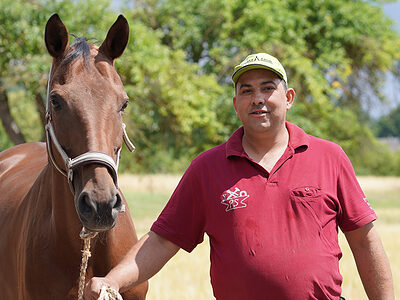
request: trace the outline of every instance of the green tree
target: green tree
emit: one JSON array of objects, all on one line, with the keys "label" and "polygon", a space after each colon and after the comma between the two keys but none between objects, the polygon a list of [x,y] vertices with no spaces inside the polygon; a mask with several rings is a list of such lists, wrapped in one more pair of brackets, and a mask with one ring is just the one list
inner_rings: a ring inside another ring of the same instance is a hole
[{"label": "green tree", "polygon": [[376,127],[377,135],[380,137],[400,137],[400,104],[398,107],[393,110],[388,114],[381,117],[377,122],[375,126]]},{"label": "green tree", "polygon": [[[126,51],[121,59],[115,62],[132,102],[124,118],[138,150],[130,159],[122,159],[121,169],[126,171],[167,172],[182,170],[196,154],[223,141],[240,125],[232,107],[233,87],[230,78],[232,69],[250,52],[266,51],[280,58],[288,72],[290,86],[295,88],[297,95],[296,104],[289,114],[289,120],[301,125],[307,132],[339,143],[351,157],[357,169],[365,173],[393,174],[394,170],[384,169],[372,163],[374,155],[389,159],[391,154],[378,144],[368,126],[366,108],[371,97],[383,98],[381,77],[387,71],[398,77],[399,37],[392,27],[393,22],[382,13],[381,1],[309,0],[245,0],[198,0],[186,1],[136,0],[133,8],[125,9],[131,28],[131,37]],[[51,61],[45,50],[43,39],[44,25],[53,12],[59,13],[71,33],[101,40],[117,14],[106,0],[87,1],[47,0],[15,2],[8,0],[0,0],[0,114],[1,120],[5,114],[10,117],[7,126],[19,130],[24,141],[39,140],[42,136],[45,88]],[[18,140],[0,126],[0,151]]]},{"label": "green tree", "polygon": [[[7,143],[1,144],[0,150],[5,148],[12,142],[16,144],[26,141],[34,141],[42,138],[43,134],[45,95],[45,90],[48,73],[51,65],[51,59],[45,48],[44,41],[44,28],[48,19],[54,12],[58,12],[68,24],[68,30],[78,36],[88,35],[92,37],[102,36],[109,25],[114,21],[115,13],[109,9],[109,1],[102,0],[98,1],[91,0],[87,1],[54,1],[50,0],[32,1],[20,1],[0,0],[0,51],[0,116],[4,129],[10,139]],[[13,93],[17,93],[18,97],[12,97]]]},{"label": "green tree", "polygon": [[312,134],[339,142],[359,168],[368,155],[360,155],[357,149],[371,145],[378,146],[367,124],[368,116],[364,108],[368,107],[369,99],[375,97],[383,100],[382,86],[383,82],[380,78],[387,72],[397,75],[395,65],[400,55],[397,50],[400,44],[399,36],[393,28],[393,21],[384,14],[381,6],[384,1],[310,0],[299,1],[293,0],[271,0],[267,1],[255,0],[225,0],[217,1],[207,0],[177,1],[142,0],[136,1],[135,17],[161,34],[163,43],[172,49],[184,49],[188,61],[197,63],[200,67],[199,73],[215,74],[224,91],[218,100],[218,119],[225,124],[219,134],[227,137],[238,124],[232,113],[230,98],[233,93],[230,77],[233,67],[238,63],[250,52],[268,52],[280,58],[287,70],[290,86],[295,88],[297,94],[295,108],[289,113],[289,119],[300,124]]},{"label": "green tree", "polygon": [[212,75],[199,74],[199,66],[186,62],[184,52],[180,50],[173,50],[161,43],[160,33],[145,26],[139,21],[132,21],[130,25],[133,34],[123,59],[117,65],[128,93],[132,99],[132,104],[125,118],[138,150],[135,156],[136,160],[128,166],[130,170],[168,172],[182,170],[195,155],[222,141],[217,131],[222,125],[217,119],[217,99],[222,90]]},{"label": "green tree", "polygon": [[[199,67],[186,61],[184,52],[180,49],[175,50],[161,44],[161,35],[132,18],[132,12],[126,11],[131,28],[131,38],[127,49],[121,59],[116,61],[116,67],[126,85],[126,90],[134,102],[124,118],[138,150],[132,158],[121,161],[121,169],[133,171],[171,171],[182,170],[193,156],[221,140],[216,132],[221,126],[216,117],[216,100],[222,91],[213,75],[199,75]],[[44,111],[45,88],[51,60],[45,49],[43,38],[45,24],[50,15],[55,11],[59,14],[68,28],[69,32],[79,36],[94,37],[101,40],[109,27],[115,20],[117,13],[110,8],[108,1],[28,1],[14,5],[8,0],[0,0],[1,7],[7,8],[1,11],[0,22],[5,25],[1,27],[1,82],[4,88],[6,104],[10,109],[9,116],[21,129],[24,140],[31,141],[40,139],[42,132],[41,116],[40,111]],[[6,134],[0,129],[1,146],[1,150],[11,145],[9,140],[5,138]],[[101,41],[90,40],[99,45]]]}]

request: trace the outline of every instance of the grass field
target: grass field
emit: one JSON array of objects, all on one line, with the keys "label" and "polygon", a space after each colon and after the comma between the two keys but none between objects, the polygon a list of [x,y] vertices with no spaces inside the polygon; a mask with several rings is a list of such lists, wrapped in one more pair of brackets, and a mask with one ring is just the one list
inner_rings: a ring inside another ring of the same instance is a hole
[{"label": "grass field", "polygon": [[[213,299],[211,287],[209,280],[209,248],[208,241],[205,237],[205,241],[190,254],[182,250],[156,275],[150,281],[150,287],[147,299],[154,300]],[[365,192],[371,205],[379,216],[375,225],[380,235],[391,264],[395,288],[396,299],[400,299],[400,257],[399,253],[400,245],[400,178],[359,177],[359,181]],[[122,189],[128,201],[139,236],[145,234],[149,229],[151,225],[161,211],[179,180],[179,176],[163,175],[136,176],[128,175],[122,175],[119,180]],[[362,300],[367,299],[360,281],[352,255],[343,234],[339,234],[339,238],[343,256],[340,262],[340,267],[343,278],[343,295],[349,300]]]}]

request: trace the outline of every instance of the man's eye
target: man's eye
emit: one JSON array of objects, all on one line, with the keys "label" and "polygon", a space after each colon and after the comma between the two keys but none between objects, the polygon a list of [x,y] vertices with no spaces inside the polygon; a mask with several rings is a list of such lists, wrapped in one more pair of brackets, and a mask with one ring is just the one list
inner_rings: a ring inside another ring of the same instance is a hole
[{"label": "man's eye", "polygon": [[267,86],[269,87],[265,87],[264,90],[267,91],[271,91],[275,90],[275,87],[271,86]]}]

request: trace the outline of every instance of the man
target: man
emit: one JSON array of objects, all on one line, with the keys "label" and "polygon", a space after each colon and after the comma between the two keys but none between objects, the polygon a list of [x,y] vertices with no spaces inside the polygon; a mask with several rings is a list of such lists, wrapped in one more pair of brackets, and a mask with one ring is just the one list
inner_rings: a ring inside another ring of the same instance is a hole
[{"label": "man", "polygon": [[376,217],[359,186],[350,162],[340,147],[332,143],[308,135],[297,126],[286,122],[286,114],[293,104],[295,93],[293,89],[287,87],[287,77],[284,68],[276,58],[264,53],[249,56],[235,68],[232,78],[235,84],[234,108],[243,125],[226,142],[198,156],[186,171],[170,200],[151,229],[131,250],[121,263],[104,278],[93,278],[86,286],[85,299],[97,299],[100,288],[104,285],[123,290],[150,278],[181,248],[190,252],[203,240],[204,233],[209,234],[211,250],[211,279],[214,295],[218,300],[233,299],[340,299],[342,278],[338,266],[341,253],[338,243],[338,225],[344,233],[352,250],[365,289],[369,299],[394,299],[393,283],[389,264],[380,240],[372,224]]}]

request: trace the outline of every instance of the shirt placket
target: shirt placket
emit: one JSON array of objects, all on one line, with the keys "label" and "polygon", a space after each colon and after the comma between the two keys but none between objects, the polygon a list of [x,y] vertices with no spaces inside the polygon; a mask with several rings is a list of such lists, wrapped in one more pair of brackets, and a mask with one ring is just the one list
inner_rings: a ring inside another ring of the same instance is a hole
[{"label": "shirt placket", "polygon": [[284,153],[274,166],[269,174],[267,181],[269,183],[276,183],[277,181],[277,173],[281,168],[289,159],[293,157],[294,153],[294,149],[292,147],[288,146],[285,151]]}]

